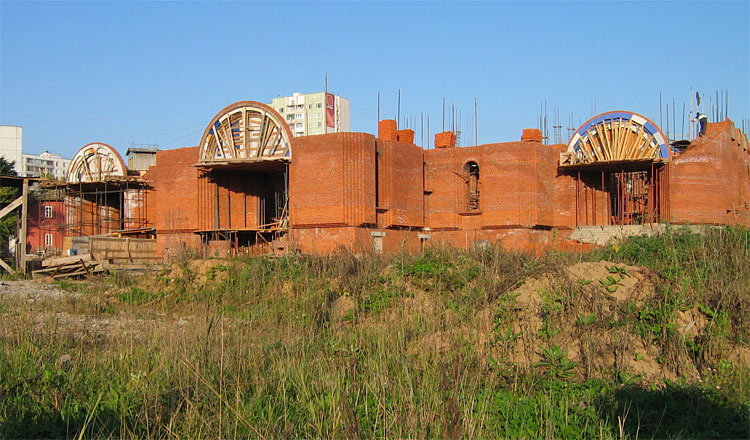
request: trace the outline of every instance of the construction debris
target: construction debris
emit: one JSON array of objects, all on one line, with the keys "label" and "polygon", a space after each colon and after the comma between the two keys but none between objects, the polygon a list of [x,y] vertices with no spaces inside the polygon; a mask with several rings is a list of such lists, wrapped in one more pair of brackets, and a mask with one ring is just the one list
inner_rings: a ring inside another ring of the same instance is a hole
[{"label": "construction debris", "polygon": [[94,274],[103,272],[106,270],[100,262],[91,259],[91,255],[65,257],[52,259],[52,261],[48,260],[42,262],[43,269],[32,271],[33,278],[39,278],[47,276],[53,280],[74,277],[89,277]]}]

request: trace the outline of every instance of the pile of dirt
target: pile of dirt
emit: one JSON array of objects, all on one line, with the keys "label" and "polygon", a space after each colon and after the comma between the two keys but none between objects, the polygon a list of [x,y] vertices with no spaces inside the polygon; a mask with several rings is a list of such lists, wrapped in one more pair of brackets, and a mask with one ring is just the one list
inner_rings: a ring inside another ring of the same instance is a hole
[{"label": "pile of dirt", "polygon": [[171,264],[166,275],[167,279],[174,280],[181,278],[186,279],[197,284],[202,286],[209,282],[214,283],[220,283],[228,278],[228,267],[229,263],[225,260],[216,258],[209,258],[205,259],[191,259],[187,265],[175,262]]},{"label": "pile of dirt", "polygon": [[[603,261],[580,263],[527,280],[516,290],[500,297],[496,302],[478,312],[469,325],[454,327],[426,334],[414,343],[411,351],[417,353],[425,349],[441,353],[450,350],[453,340],[471,344],[480,356],[524,368],[539,368],[550,360],[550,348],[559,347],[570,362],[575,363],[574,372],[579,377],[593,377],[605,371],[623,371],[647,380],[675,379],[679,374],[693,375],[696,370],[683,347],[670,355],[652,339],[642,337],[636,326],[637,317],[656,302],[655,274],[648,269]],[[674,322],[683,339],[692,338],[704,331],[708,322],[698,309],[676,312]]]},{"label": "pile of dirt", "polygon": [[577,373],[585,377],[593,376],[602,371],[624,371],[647,378],[667,377],[675,379],[676,371],[665,367],[660,349],[650,341],[645,341],[635,332],[632,316],[656,295],[652,272],[642,268],[600,261],[575,264],[560,271],[529,280],[509,296],[515,299],[515,315],[497,323],[498,331],[506,326],[506,338],[494,348],[495,353],[518,365],[532,367],[549,360],[544,352],[545,348],[558,347],[565,351],[569,360],[577,364]]}]

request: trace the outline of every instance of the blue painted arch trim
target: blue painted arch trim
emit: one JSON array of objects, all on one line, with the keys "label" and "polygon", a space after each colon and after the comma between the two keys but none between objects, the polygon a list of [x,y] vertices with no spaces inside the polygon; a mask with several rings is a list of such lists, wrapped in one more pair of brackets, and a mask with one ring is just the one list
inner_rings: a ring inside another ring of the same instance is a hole
[{"label": "blue painted arch trim", "polygon": [[588,130],[592,127],[603,122],[616,119],[631,120],[636,118],[636,121],[641,120],[645,121],[641,125],[643,125],[645,131],[654,136],[659,144],[659,157],[666,159],[672,157],[668,143],[667,138],[657,125],[649,119],[637,113],[626,111],[612,111],[597,115],[585,122],[574,134],[568,147],[568,151],[580,152],[580,138],[586,135]]}]

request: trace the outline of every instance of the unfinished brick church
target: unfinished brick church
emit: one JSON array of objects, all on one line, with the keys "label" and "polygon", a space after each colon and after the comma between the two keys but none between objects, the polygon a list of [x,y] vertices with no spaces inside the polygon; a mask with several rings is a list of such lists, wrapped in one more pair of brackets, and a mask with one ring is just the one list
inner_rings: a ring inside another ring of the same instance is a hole
[{"label": "unfinished brick church", "polygon": [[[490,243],[511,250],[538,252],[554,248],[578,248],[573,231],[589,226],[672,224],[738,224],[750,226],[750,155],[747,138],[730,120],[708,125],[706,134],[676,149],[653,122],[636,113],[620,111],[601,114],[581,125],[567,145],[545,145],[538,129],[519,130],[520,140],[458,148],[453,132],[436,133],[432,150],[416,146],[412,130],[399,130],[395,120],[379,120],[377,135],[362,133],[338,133],[293,138],[282,116],[269,106],[254,101],[241,101],[228,106],[210,119],[197,146],[155,152],[155,164],[140,172],[129,170],[116,150],[103,143],[86,145],[74,158],[67,176],[66,234],[79,236],[131,230],[155,235],[157,257],[167,257],[189,247],[207,255],[275,252],[328,253],[344,248],[356,252],[418,252],[426,246],[442,243],[464,248]],[[70,188],[102,188],[102,195],[94,196]],[[104,191],[105,186],[118,189],[115,193]]]}]

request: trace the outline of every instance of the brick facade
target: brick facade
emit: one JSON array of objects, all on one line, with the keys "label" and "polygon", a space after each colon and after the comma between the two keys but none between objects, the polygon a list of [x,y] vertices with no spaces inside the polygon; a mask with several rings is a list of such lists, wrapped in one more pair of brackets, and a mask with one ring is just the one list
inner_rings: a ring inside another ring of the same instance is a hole
[{"label": "brick facade", "polygon": [[[395,120],[379,121],[378,137],[364,133],[341,133],[293,138],[291,144],[293,159],[288,167],[289,233],[285,236],[286,248],[308,253],[325,253],[345,249],[355,251],[416,252],[428,245],[442,243],[464,248],[487,242],[523,252],[542,252],[549,249],[581,249],[585,246],[567,239],[577,225],[610,223],[608,194],[599,171],[584,173],[579,180],[576,173],[562,172],[558,167],[559,154],[567,150],[565,145],[543,145],[538,130],[524,130],[520,141],[456,148],[454,133],[446,132],[435,135],[435,149],[426,150],[413,144],[414,131],[397,129]],[[158,255],[170,256],[185,248],[203,249],[197,231],[253,228],[262,223],[263,194],[271,185],[278,189],[284,168],[255,168],[206,170],[194,166],[198,161],[198,146],[157,152],[157,163],[144,176],[151,184],[147,208],[148,222],[156,228]],[[750,157],[747,140],[729,120],[709,126],[706,136],[695,140],[683,154],[675,155],[666,167],[669,209],[664,219],[674,223],[741,224],[750,225]],[[210,241],[204,251],[219,254],[227,253],[232,243]]]}]

